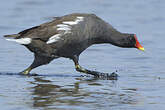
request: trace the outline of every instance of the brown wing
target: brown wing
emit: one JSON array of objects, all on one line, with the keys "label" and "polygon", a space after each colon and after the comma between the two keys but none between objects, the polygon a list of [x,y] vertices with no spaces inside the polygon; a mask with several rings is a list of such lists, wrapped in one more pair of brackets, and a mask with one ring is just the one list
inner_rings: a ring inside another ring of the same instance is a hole
[{"label": "brown wing", "polygon": [[[50,38],[55,35],[60,33],[60,34],[64,32],[65,31],[60,31],[56,28],[58,28],[57,25],[59,24],[63,24],[63,22],[68,21],[75,21],[76,17],[79,16],[85,16],[82,14],[69,14],[71,15],[67,15],[60,17],[55,18],[54,20],[40,25],[38,26],[33,27],[22,31],[17,34],[16,39],[22,38],[26,38],[39,39],[42,41],[47,42],[49,39]],[[71,27],[73,26],[68,26]],[[61,35],[60,37],[62,37]]]},{"label": "brown wing", "polygon": [[53,20],[52,22],[47,22],[49,23],[42,24],[38,26],[33,27],[25,30],[18,33],[20,35],[16,38],[25,38],[26,37],[34,39],[39,39],[45,42],[52,36],[57,33],[56,28],[57,27],[53,26],[54,22],[53,24]]},{"label": "brown wing", "polygon": [[75,16],[67,17],[69,16],[64,16],[62,17],[54,17],[56,18],[52,21],[42,24],[38,26],[33,27],[22,31],[17,34],[20,35],[16,38],[24,38],[26,37],[34,39],[39,39],[45,42],[47,42],[49,38],[56,34],[60,33],[59,32],[57,29],[57,25],[60,24],[62,24],[63,21],[71,21],[75,19]]}]

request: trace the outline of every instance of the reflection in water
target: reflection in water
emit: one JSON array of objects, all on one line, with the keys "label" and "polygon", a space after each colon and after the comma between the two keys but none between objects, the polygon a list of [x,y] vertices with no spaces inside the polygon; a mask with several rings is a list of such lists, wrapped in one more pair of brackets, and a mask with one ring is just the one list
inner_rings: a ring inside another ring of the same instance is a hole
[{"label": "reflection in water", "polygon": [[[32,83],[36,86],[32,87],[33,92],[32,92],[34,103],[33,102],[33,107],[48,107],[54,105],[60,105],[64,103],[66,103],[70,105],[78,103],[83,103],[77,100],[80,100],[78,99],[82,99],[81,98],[79,94],[79,82],[74,83],[73,87],[70,87],[66,88],[53,84],[52,81],[48,80],[46,80],[40,77],[36,77],[34,82],[30,82]],[[82,96],[86,96],[89,94],[87,93],[83,94],[81,94]],[[71,86],[73,85],[69,85],[67,86]],[[73,98],[68,98],[71,97]]]},{"label": "reflection in water", "polygon": [[76,81],[71,84],[61,85],[62,84],[56,85],[59,83],[49,80],[43,78],[45,77],[34,77],[35,81],[31,82],[35,86],[30,89],[32,89],[32,93],[33,107],[36,108],[41,108],[50,109],[61,108],[66,109],[69,107],[78,108],[85,109],[89,107],[93,107],[99,109],[104,108],[104,105],[108,105],[106,104],[109,103],[109,107],[117,106],[123,104],[137,104],[137,100],[135,96],[137,95],[135,90],[132,91],[131,89],[127,90],[120,91],[116,86],[116,82],[112,80],[110,84],[107,80],[108,85],[102,85],[102,80],[100,83],[99,80],[94,79],[86,80],[77,79]]},{"label": "reflection in water", "polygon": [[51,99],[53,95],[54,97],[56,94],[52,91],[57,91],[58,87],[59,88],[61,87],[56,85],[51,84],[51,81],[49,80],[45,80],[41,78],[34,78],[35,80],[35,82],[37,82],[33,88],[34,88],[34,91],[32,92],[33,94],[31,95],[35,96],[33,98],[34,101],[33,106],[36,107],[44,107],[49,105],[53,103]]}]

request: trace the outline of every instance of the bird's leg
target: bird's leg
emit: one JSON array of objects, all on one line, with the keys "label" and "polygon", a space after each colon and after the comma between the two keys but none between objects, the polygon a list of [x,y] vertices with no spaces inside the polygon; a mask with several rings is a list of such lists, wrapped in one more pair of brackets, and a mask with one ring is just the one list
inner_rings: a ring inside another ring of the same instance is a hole
[{"label": "bird's leg", "polygon": [[36,59],[34,59],[33,63],[26,69],[19,73],[23,75],[28,75],[32,69],[36,68],[37,67],[39,66],[37,65],[36,64]]},{"label": "bird's leg", "polygon": [[[21,72],[20,73],[24,75],[28,75],[32,69],[33,69],[39,66],[47,64],[55,58],[47,57],[35,54],[35,56],[33,57],[35,57],[33,62],[28,68]],[[35,75],[34,73],[33,75]]]},{"label": "bird's leg", "polygon": [[78,56],[74,56],[73,60],[75,64],[75,67],[76,71],[81,72],[88,74],[93,75],[97,78],[102,78],[106,79],[104,78],[112,80],[116,80],[118,76],[117,74],[113,72],[112,74],[99,72],[86,69],[80,66],[78,62],[79,58]]},{"label": "bird's leg", "polygon": [[74,56],[73,60],[75,64],[75,67],[76,71],[81,72],[88,74],[94,75],[95,77],[99,77],[99,72],[89,70],[84,68],[80,66],[78,62],[79,58],[78,56]]}]

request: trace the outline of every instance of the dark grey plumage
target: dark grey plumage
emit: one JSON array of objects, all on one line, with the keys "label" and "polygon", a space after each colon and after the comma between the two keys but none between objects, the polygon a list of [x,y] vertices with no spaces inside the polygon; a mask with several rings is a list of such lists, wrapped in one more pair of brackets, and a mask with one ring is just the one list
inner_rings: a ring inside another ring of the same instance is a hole
[{"label": "dark grey plumage", "polygon": [[[134,34],[120,33],[109,24],[104,21],[95,15],[93,14],[87,14],[73,13],[75,14],[70,14],[65,16],[59,17],[58,17],[54,20],[29,29],[23,31],[13,35],[7,35],[4,37],[14,37],[14,41],[18,42],[27,47],[30,51],[34,52],[35,57],[34,61],[31,66],[22,72],[24,74],[28,74],[32,69],[37,67],[48,63],[54,59],[56,58],[63,57],[72,59],[75,62],[76,70],[90,74],[97,75],[98,72],[88,70],[83,68],[79,66],[78,62],[79,56],[85,49],[94,44],[109,43],[116,46],[123,47],[131,48],[136,47],[137,39],[136,39]],[[24,43],[21,42],[24,41]],[[27,38],[29,39],[24,39]]]}]

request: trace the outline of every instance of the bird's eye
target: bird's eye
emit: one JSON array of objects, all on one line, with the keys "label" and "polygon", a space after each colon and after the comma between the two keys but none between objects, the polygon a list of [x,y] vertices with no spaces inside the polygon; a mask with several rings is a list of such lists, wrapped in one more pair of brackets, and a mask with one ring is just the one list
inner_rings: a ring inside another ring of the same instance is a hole
[{"label": "bird's eye", "polygon": [[128,37],[127,40],[130,41],[133,39],[130,37]]}]

